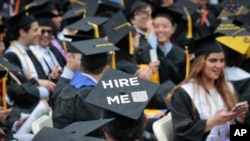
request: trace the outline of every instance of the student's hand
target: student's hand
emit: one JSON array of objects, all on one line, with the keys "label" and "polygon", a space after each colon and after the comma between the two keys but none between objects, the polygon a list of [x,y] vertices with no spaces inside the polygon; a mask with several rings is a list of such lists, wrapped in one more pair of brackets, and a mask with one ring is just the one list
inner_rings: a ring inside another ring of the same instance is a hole
[{"label": "student's hand", "polygon": [[226,109],[221,109],[219,110],[213,115],[212,120],[214,120],[214,123],[217,125],[224,124],[228,121],[230,121],[234,119],[236,114],[235,112],[227,112]]},{"label": "student's hand", "polygon": [[151,68],[147,67],[148,68],[139,68],[135,74],[135,76],[136,76],[143,79],[148,80],[150,81],[152,76],[153,72]]},{"label": "student's hand", "polygon": [[53,92],[54,90],[54,86],[55,88],[56,84],[48,80],[43,79],[39,79],[37,80],[39,84],[39,85],[46,88],[49,92]]},{"label": "student's hand", "polygon": [[60,76],[62,72],[62,68],[58,65],[56,65],[53,69],[51,73],[51,77],[53,80],[57,80]]},{"label": "student's hand", "polygon": [[154,72],[158,71],[160,65],[160,61],[157,60],[157,61],[150,62],[149,65],[149,66],[152,70]]},{"label": "student's hand", "polygon": [[244,105],[241,105],[238,109],[237,107],[236,116],[237,121],[241,122],[239,123],[244,123],[245,122],[245,118],[247,111],[248,113],[249,105],[247,101]]},{"label": "student's hand", "polygon": [[6,119],[9,115],[12,110],[12,108],[10,108],[5,111],[4,111],[3,107],[0,107],[0,122],[3,123],[4,123]]}]

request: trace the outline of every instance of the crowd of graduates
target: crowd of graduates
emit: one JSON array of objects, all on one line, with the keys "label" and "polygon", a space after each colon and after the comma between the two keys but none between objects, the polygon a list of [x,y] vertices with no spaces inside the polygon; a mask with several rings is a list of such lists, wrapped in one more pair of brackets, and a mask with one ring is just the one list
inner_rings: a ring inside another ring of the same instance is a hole
[{"label": "crowd of graduates", "polygon": [[[83,0],[1,0],[0,5],[0,75],[1,79],[0,134],[0,140],[39,141],[44,140],[63,141],[95,140],[122,141],[156,141],[157,139],[152,128],[152,124],[167,114],[171,113],[175,141],[200,141],[229,140],[229,128],[231,124],[250,124],[249,106],[250,96],[250,23],[248,19],[250,15],[250,4],[245,0],[221,0],[217,1],[201,0]],[[37,134],[32,131],[32,123],[44,115],[50,115],[54,126],[42,128]],[[240,107],[234,109],[235,104],[242,102]]]}]

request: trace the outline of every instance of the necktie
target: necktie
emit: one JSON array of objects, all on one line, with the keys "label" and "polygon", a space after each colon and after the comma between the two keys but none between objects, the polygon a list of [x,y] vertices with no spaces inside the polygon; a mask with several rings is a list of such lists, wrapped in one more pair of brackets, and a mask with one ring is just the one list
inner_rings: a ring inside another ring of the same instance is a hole
[{"label": "necktie", "polygon": [[38,74],[38,78],[41,79],[47,79],[47,78],[40,63],[39,62],[32,52],[31,50],[28,50],[26,51],[27,53],[34,65],[37,73]]},{"label": "necktie", "polygon": [[66,59],[66,54],[62,47],[58,42],[56,39],[52,39],[51,42],[52,45],[59,51],[62,56]]},{"label": "necktie", "polygon": [[202,9],[201,13],[200,14],[201,18],[200,16],[200,24],[202,27],[205,23],[207,18],[208,12],[206,9]]}]

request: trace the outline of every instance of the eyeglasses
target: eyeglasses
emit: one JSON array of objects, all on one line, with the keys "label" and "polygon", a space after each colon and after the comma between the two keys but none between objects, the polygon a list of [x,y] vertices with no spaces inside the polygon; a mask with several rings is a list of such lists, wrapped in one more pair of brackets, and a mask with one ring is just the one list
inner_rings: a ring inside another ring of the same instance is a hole
[{"label": "eyeglasses", "polygon": [[48,29],[47,30],[45,29],[41,29],[41,34],[45,34],[46,32],[51,35],[52,34],[52,30]]}]

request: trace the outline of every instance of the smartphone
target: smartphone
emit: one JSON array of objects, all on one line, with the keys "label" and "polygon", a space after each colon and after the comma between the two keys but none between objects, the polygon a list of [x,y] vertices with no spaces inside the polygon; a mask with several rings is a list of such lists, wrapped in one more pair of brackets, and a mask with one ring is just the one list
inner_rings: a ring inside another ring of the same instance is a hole
[{"label": "smartphone", "polygon": [[240,102],[235,105],[232,109],[231,112],[235,112],[243,105],[247,104],[246,100],[245,102]]}]

